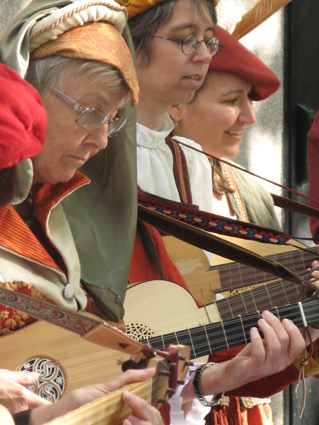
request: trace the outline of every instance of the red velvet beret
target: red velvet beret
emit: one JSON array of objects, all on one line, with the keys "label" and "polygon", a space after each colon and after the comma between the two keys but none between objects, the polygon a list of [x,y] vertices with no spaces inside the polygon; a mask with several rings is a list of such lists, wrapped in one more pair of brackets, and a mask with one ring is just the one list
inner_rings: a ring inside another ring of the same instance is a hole
[{"label": "red velvet beret", "polygon": [[41,151],[45,140],[46,120],[46,112],[42,104],[41,98],[37,90],[24,80],[14,71],[0,63],[0,168],[9,167],[27,158],[33,157]]},{"label": "red velvet beret", "polygon": [[233,36],[220,26],[217,26],[214,35],[218,37],[221,43],[225,47],[220,47],[218,51],[211,61],[210,66],[210,70],[221,72],[229,73],[239,77],[248,82],[253,84],[253,90],[250,97],[254,100],[262,100],[267,98],[273,94],[279,89],[281,84],[278,78],[269,67],[262,62],[259,58],[244,46]]}]

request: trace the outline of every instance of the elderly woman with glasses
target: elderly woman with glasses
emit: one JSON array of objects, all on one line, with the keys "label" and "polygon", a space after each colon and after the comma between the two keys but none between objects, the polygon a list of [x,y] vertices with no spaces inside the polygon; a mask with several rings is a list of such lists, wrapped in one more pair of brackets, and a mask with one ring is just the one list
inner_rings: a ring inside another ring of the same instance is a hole
[{"label": "elderly woman with glasses", "polygon": [[[42,150],[45,140],[47,115],[38,92],[28,83],[12,70],[0,63],[0,88],[2,99],[0,110],[0,183],[1,187],[0,204],[3,208],[10,202],[17,202],[23,194],[23,183],[19,177],[24,171],[27,163],[23,160],[37,156]],[[42,398],[25,388],[25,386],[35,386],[40,374],[33,372],[0,370],[0,412],[1,424],[11,424],[13,419],[16,425],[38,425],[46,423],[84,405],[118,390],[129,384],[150,379],[155,373],[155,369],[149,368],[141,370],[129,370],[115,378],[106,382],[74,390],[60,400],[53,404]],[[131,409],[133,414],[123,422],[127,425],[148,421],[154,425],[161,425],[162,421],[159,412],[137,396],[128,392],[124,392],[121,398]],[[13,212],[9,207],[4,209],[9,214]],[[0,368],[4,354],[0,355]],[[15,412],[12,418],[8,411]],[[35,330],[34,338],[39,338]],[[51,374],[54,369],[51,363]],[[25,411],[28,407],[33,409]]]},{"label": "elderly woman with glasses", "polygon": [[[1,59],[25,77],[39,91],[47,116],[47,124],[43,149],[30,159],[26,159],[16,178],[19,183],[19,196],[14,197],[13,204],[0,208],[0,285],[58,305],[70,310],[90,310],[90,301],[81,281],[82,275],[80,262],[74,239],[61,204],[66,197],[70,197],[90,183],[89,178],[76,170],[108,146],[110,137],[124,131],[128,123],[127,117],[121,117],[117,112],[130,100],[135,107],[138,97],[138,84],[131,54],[121,34],[126,22],[126,9],[113,2],[102,0],[89,7],[86,1],[64,2],[64,8],[56,8],[52,2],[34,0],[17,20],[23,26],[32,25],[30,31],[16,31],[15,37],[9,32],[17,29],[17,23],[10,23],[0,43]],[[111,141],[104,159],[104,166],[100,171],[111,188],[117,192],[117,198],[108,199],[113,206],[104,217],[105,222],[126,235],[126,243],[122,250],[115,253],[120,258],[114,262],[114,267],[122,270],[129,267],[121,257],[130,241],[129,220],[121,223],[124,214],[116,208],[119,201],[134,223],[134,211],[136,207],[136,190],[134,145],[117,137],[116,142]],[[30,324],[34,319],[25,313],[0,305],[0,334],[4,335]],[[28,396],[29,391],[22,387],[19,379],[13,391],[20,400],[11,406],[13,411],[39,404],[40,400]],[[1,386],[6,390],[0,393],[0,402],[4,404],[3,397],[14,399],[2,377]],[[88,205],[83,201],[80,209],[72,212],[77,219],[82,209],[95,210],[95,204]],[[133,186],[132,195],[134,203],[117,189],[120,185],[129,191]],[[115,242],[108,240],[108,252],[112,253]],[[110,290],[109,300],[118,308],[119,303],[114,302]],[[85,240],[90,238],[85,229],[81,234]],[[19,39],[20,33],[27,34],[26,39]],[[124,167],[119,171],[116,167],[118,162]],[[7,379],[14,385],[10,374]],[[131,233],[132,244],[135,232]],[[33,126],[28,126],[30,134]],[[105,199],[98,199],[102,204]]]},{"label": "elderly woman with glasses", "polygon": [[[45,299],[71,310],[84,310],[88,308],[88,297],[81,284],[81,269],[78,255],[70,228],[61,205],[63,200],[90,183],[89,179],[77,170],[99,152],[107,147],[109,138],[126,128],[129,121],[117,113],[131,97],[131,105],[136,105],[138,97],[138,86],[132,57],[121,34],[126,22],[126,9],[113,2],[102,0],[91,6],[81,0],[54,11],[46,9],[35,1],[30,4],[32,27],[28,41],[30,61],[24,70],[15,63],[22,64],[20,51],[17,59],[7,46],[8,41],[6,37],[1,41],[1,55],[3,61],[15,68],[39,91],[47,114],[46,138],[42,151],[33,158],[29,171],[23,176],[26,182],[31,181],[31,189],[22,203],[6,207],[0,211],[2,237],[0,247],[1,281],[3,285],[41,299]],[[30,323],[33,318],[2,306],[0,333],[4,334]],[[107,170],[110,183],[112,179],[111,170]],[[16,46],[9,46],[13,52]],[[48,0],[45,6],[51,6]],[[18,38],[17,44],[22,44]]]},{"label": "elderly woman with glasses", "polygon": [[[9,23],[2,33],[0,44],[1,61],[16,71],[39,90],[48,115],[46,139],[43,151],[33,159],[28,171],[23,177],[27,201],[15,208],[20,220],[14,222],[24,226],[16,230],[17,234],[31,235],[18,243],[23,259],[27,263],[18,282],[32,283],[33,292],[70,309],[84,309],[87,305],[87,298],[80,284],[80,280],[104,316],[113,321],[122,319],[124,312],[123,304],[134,240],[136,220],[136,184],[135,107],[138,97],[138,83],[129,45],[129,33],[126,28],[127,10],[112,0],[100,0],[89,3],[83,0],[41,0],[32,0],[26,8]],[[10,315],[1,325],[4,333],[26,323],[25,318]],[[17,280],[9,272],[0,279],[5,283]],[[35,275],[42,276],[43,280],[35,279]],[[34,259],[34,247],[38,245]],[[27,254],[30,262],[24,259]]]}]

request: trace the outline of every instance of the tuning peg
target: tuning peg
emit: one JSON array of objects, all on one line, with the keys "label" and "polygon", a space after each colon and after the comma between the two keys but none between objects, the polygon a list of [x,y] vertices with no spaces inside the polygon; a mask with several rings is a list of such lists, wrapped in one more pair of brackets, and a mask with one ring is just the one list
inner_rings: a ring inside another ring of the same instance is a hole
[{"label": "tuning peg", "polygon": [[184,385],[185,383],[185,381],[180,379],[178,379],[177,382],[179,385]]},{"label": "tuning peg", "polygon": [[162,398],[158,398],[157,400],[157,404],[163,404],[167,401],[166,400]]},{"label": "tuning peg", "polygon": [[185,360],[185,365],[189,366],[193,366],[195,364],[192,362],[187,360],[186,362]]},{"label": "tuning peg", "polygon": [[178,355],[178,359],[182,361],[186,360],[186,357],[181,355]]},{"label": "tuning peg", "polygon": [[160,370],[159,373],[159,375],[167,376],[171,376],[171,372],[166,370]]},{"label": "tuning peg", "polygon": [[171,395],[174,394],[175,394],[176,390],[172,389],[173,388],[168,388],[166,392],[166,393]]}]

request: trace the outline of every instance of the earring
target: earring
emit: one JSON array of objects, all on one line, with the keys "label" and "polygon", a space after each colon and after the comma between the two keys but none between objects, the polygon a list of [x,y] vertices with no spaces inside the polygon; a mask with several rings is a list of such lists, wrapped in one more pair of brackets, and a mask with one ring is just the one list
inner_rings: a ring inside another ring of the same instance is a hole
[{"label": "earring", "polygon": [[174,122],[174,129],[178,128],[179,125],[178,122]]}]

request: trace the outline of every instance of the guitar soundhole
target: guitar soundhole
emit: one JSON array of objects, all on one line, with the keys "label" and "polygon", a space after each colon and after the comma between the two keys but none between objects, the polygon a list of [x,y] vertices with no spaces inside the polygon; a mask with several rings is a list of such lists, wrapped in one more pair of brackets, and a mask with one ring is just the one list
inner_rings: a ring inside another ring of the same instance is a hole
[{"label": "guitar soundhole", "polygon": [[38,372],[40,376],[39,380],[34,384],[27,387],[31,391],[45,399],[49,400],[51,402],[55,402],[61,398],[65,390],[65,378],[61,369],[54,361],[46,358],[31,358],[25,362],[20,366],[19,370],[24,371],[33,372]]},{"label": "guitar soundhole", "polygon": [[147,325],[143,323],[137,322],[134,323],[126,324],[126,333],[134,339],[138,340],[142,340],[156,336],[155,332]]}]

